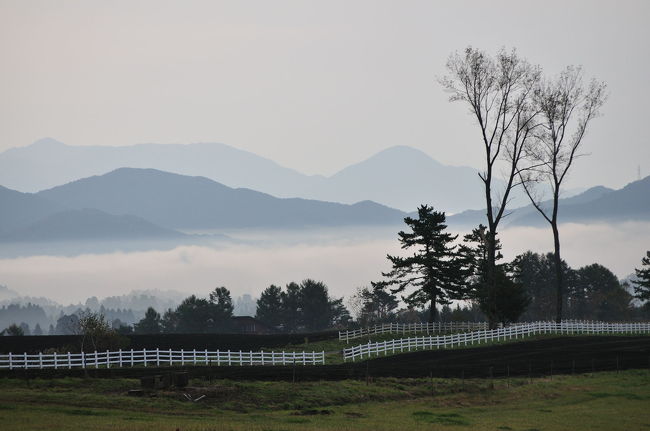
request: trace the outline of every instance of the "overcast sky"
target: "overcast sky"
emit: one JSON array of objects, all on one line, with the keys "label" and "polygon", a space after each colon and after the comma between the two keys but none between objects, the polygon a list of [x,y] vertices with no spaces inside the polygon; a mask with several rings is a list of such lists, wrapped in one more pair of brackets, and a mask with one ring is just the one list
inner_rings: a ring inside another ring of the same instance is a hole
[{"label": "overcast sky", "polygon": [[568,64],[582,64],[589,75],[608,82],[610,95],[601,117],[593,123],[584,148],[592,155],[580,161],[568,185],[572,187],[603,184],[617,188],[636,178],[639,164],[643,176],[650,174],[650,139],[647,134],[650,66],[650,1],[443,1],[148,1],[0,1],[0,151],[50,136],[71,145],[127,145],[145,142],[168,143],[221,142],[256,153],[306,173],[328,174],[390,146],[400,144],[419,148],[446,164],[482,166],[477,131],[463,105],[449,103],[435,78],[443,74],[447,55],[470,44],[493,52],[501,46],[517,48],[520,53],[552,74]]}]

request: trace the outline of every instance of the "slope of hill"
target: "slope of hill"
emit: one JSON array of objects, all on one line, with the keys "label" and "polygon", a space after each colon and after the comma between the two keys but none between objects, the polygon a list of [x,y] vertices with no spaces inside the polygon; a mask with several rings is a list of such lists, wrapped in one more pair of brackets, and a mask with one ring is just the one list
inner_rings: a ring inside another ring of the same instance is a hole
[{"label": "slope of hill", "polygon": [[49,199],[69,208],[94,208],[112,214],[131,214],[168,228],[203,229],[256,227],[264,228],[279,227],[286,228],[314,226],[370,225],[400,223],[404,216],[403,212],[368,201],[350,205],[294,198],[282,199],[248,189],[234,189],[203,177],[191,177],[150,169],[121,168],[104,175],[87,178],[40,192],[36,196]]},{"label": "slope of hill", "polygon": [[[575,196],[561,199],[558,219],[561,223],[568,222],[588,223],[593,222],[617,222],[634,220],[643,221],[650,221],[650,176],[641,180],[633,182],[621,189],[614,190],[601,186],[591,188]],[[504,226],[541,226],[547,223],[531,204],[511,210],[509,216],[504,219]],[[486,224],[485,210],[470,210],[448,217],[449,224],[463,226],[475,226],[481,223]],[[550,208],[550,201],[542,204],[542,208]]]},{"label": "slope of hill", "polygon": [[583,221],[599,220],[606,221],[629,220],[650,220],[650,176],[645,178],[631,183],[619,190],[604,194],[597,199],[575,205],[568,206],[562,211],[561,216],[563,221]]},{"label": "slope of hill", "polygon": [[113,215],[94,209],[83,209],[79,210],[67,210],[50,215],[27,226],[13,231],[0,237],[1,242],[21,242],[26,241],[35,242],[93,240],[135,240],[156,238],[165,239],[178,239],[187,236],[179,232],[157,226],[141,218],[129,215]]},{"label": "slope of hill", "polygon": [[298,197],[352,204],[364,200],[370,200],[406,211],[413,211],[421,204],[426,203],[449,212],[455,212],[470,208],[480,208],[482,201],[480,185],[476,170],[466,167],[454,167],[441,164],[423,152],[406,146],[398,146],[387,149],[361,162],[343,169],[331,177],[311,176],[283,167],[268,159],[220,143],[172,144],[142,144],[118,147],[100,146],[69,146],[48,137],[26,147],[14,148],[0,154],[0,184],[16,190],[35,192],[94,175],[101,175],[122,167],[149,168],[191,176],[202,176],[234,188],[248,188],[280,197]]},{"label": "slope of hill", "polygon": [[38,220],[53,214],[65,208],[61,205],[38,196],[32,194],[19,192],[0,186],[0,235],[22,228]]}]

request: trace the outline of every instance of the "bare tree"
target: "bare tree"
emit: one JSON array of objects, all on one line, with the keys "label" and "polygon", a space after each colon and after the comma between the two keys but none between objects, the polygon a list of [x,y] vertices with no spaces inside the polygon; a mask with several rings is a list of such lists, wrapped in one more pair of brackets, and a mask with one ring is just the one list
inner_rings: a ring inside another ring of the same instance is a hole
[{"label": "bare tree", "polygon": [[76,334],[81,335],[81,351],[84,351],[86,341],[89,341],[94,351],[98,350],[101,341],[106,341],[103,339],[112,338],[115,334],[106,320],[103,314],[88,310],[79,312],[79,316],[74,329]]},{"label": "bare tree", "polygon": [[[592,119],[598,116],[599,111],[606,99],[606,84],[592,79],[586,86],[583,82],[583,72],[581,67],[569,66],[554,79],[544,80],[534,94],[535,105],[539,113],[539,126],[535,131],[535,145],[526,147],[526,154],[530,164],[519,172],[524,188],[534,207],[551,226],[554,240],[554,259],[556,275],[556,322],[561,322],[563,305],[564,285],[558,224],[559,199],[562,185],[575,160],[580,156],[579,152],[588,126]],[[546,184],[551,195],[550,200],[536,185]]]},{"label": "bare tree", "polygon": [[[487,231],[486,243],[487,247],[486,286],[490,305],[485,311],[492,325],[496,322],[496,236],[500,221],[507,215],[506,210],[512,189],[517,185],[520,166],[536,126],[536,118],[538,114],[532,101],[533,92],[537,87],[540,76],[540,69],[519,57],[515,50],[508,52],[502,49],[493,57],[480,50],[469,47],[462,54],[454,53],[448,58],[447,67],[449,74],[439,81],[450,95],[450,101],[461,101],[468,105],[470,112],[476,119],[480,132],[480,141],[484,151],[485,162],[484,169],[479,175],[484,187],[486,203]],[[497,174],[504,172],[505,187],[497,187]]]}]

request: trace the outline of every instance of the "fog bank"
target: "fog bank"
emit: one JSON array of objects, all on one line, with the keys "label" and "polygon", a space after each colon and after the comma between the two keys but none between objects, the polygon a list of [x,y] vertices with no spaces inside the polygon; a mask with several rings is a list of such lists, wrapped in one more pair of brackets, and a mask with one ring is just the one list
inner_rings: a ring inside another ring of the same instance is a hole
[{"label": "fog bank", "polygon": [[[271,283],[283,284],[308,278],[323,280],[335,296],[349,296],[355,288],[380,278],[380,272],[389,269],[386,253],[399,253],[396,230],[391,228],[373,231],[332,230],[297,233],[268,232],[255,234],[260,240],[252,245],[235,245],[218,248],[206,246],[184,246],[162,251],[122,252],[106,254],[87,254],[73,257],[57,256],[35,256],[12,259],[0,259],[0,284],[5,285],[22,295],[45,296],[62,303],[75,302],[90,296],[103,297],[128,293],[132,290],[149,289],[173,290],[204,295],[217,286],[225,285],[236,296],[245,293],[256,295]],[[609,268],[620,277],[625,277],[640,265],[640,260],[650,245],[650,223],[625,223],[616,226],[567,224],[561,227],[563,256],[573,268],[596,262]],[[552,236],[548,228],[509,228],[500,232],[505,258],[509,260],[525,250],[544,252],[552,250]]]}]

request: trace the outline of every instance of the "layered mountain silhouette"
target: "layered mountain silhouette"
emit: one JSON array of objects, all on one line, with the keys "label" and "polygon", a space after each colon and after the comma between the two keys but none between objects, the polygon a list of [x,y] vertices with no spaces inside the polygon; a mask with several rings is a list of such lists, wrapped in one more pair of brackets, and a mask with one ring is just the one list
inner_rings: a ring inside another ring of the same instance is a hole
[{"label": "layered mountain silhouette", "polygon": [[356,225],[368,225],[400,223],[405,213],[367,200],[351,205],[294,198],[277,198],[267,194],[248,189],[234,189],[204,177],[191,177],[150,169],[121,168],[101,176],[90,177],[37,193],[36,196],[55,202],[65,207],[74,209],[93,208],[112,214],[131,214],[167,228],[183,229],[264,228],[283,228]]},{"label": "layered mountain silhouette", "polygon": [[24,227],[39,220],[63,210],[65,207],[56,203],[30,193],[23,193],[0,186],[0,236]]},{"label": "layered mountain silhouette", "polygon": [[104,175],[86,178],[34,194],[17,192],[6,188],[0,188],[0,205],[4,210],[0,216],[0,240],[5,242],[95,239],[135,239],[152,238],[179,239],[188,237],[175,229],[204,230],[243,228],[289,228],[364,225],[400,224],[406,213],[368,201],[350,205],[294,198],[282,199],[248,189],[234,189],[203,177],[191,177],[150,169],[122,168]]},{"label": "layered mountain silhouette", "polygon": [[203,176],[233,188],[247,188],[280,197],[296,197],[352,204],[366,199],[406,211],[413,211],[421,204],[426,203],[449,212],[481,207],[482,197],[477,171],[472,168],[445,166],[423,152],[406,146],[396,146],[385,150],[359,163],[348,167],[329,177],[305,175],[295,170],[284,167],[266,158],[219,143],[173,144],[142,144],[118,147],[100,146],[69,146],[50,138],[46,138],[24,147],[10,149],[0,154],[0,184],[15,190],[34,192],[94,175],[101,175],[122,167],[149,168],[190,176]]},{"label": "layered mountain silhouette", "polygon": [[[206,238],[182,232],[210,232],[234,229],[282,229],[355,226],[393,226],[399,230],[407,213],[367,200],[349,204],[299,198],[281,198],[246,188],[233,188],[205,177],[183,175],[147,168],[120,168],[105,174],[87,177],[35,193],[24,193],[0,186],[0,241],[16,243],[69,241],[134,240],[162,239],[170,243],[193,243]],[[560,222],[619,222],[629,220],[650,220],[650,176],[616,191],[599,185],[578,195],[563,199],[560,208]],[[392,160],[400,160],[396,154],[411,154],[415,170],[425,170],[433,161],[401,147],[383,152],[367,161],[344,170],[328,179],[342,189],[349,183],[360,182],[351,195],[370,189],[373,184],[372,178],[379,176]],[[537,226],[546,223],[530,204],[513,210],[505,219],[502,226]],[[485,210],[469,210],[448,217],[449,225],[471,227],[485,222]],[[448,182],[459,181],[452,178],[458,168],[451,168]],[[462,186],[471,187],[480,194],[480,184]],[[390,188],[391,181],[377,183],[382,187]],[[442,189],[446,177],[436,179]],[[448,168],[438,164],[437,169],[442,172]],[[394,192],[399,196],[399,187],[395,186]],[[46,146],[59,144],[41,143]],[[445,210],[436,204],[437,210]],[[405,191],[410,185],[403,184]]]},{"label": "layered mountain silhouette", "polygon": [[[631,183],[619,190],[614,190],[601,186],[593,187],[580,194],[560,200],[558,219],[561,224],[570,222],[581,223],[599,222],[650,221],[650,176]],[[503,226],[539,226],[548,224],[531,204],[508,211],[508,216],[504,219]],[[448,217],[449,224],[460,226],[475,226],[481,223],[486,224],[485,210],[469,210]],[[540,205],[549,215],[552,208],[551,201],[545,201]]]},{"label": "layered mountain silhouette", "polygon": [[0,237],[1,240],[8,242],[20,242],[27,241],[34,242],[96,240],[123,240],[162,239],[181,239],[188,236],[174,230],[162,228],[141,218],[130,215],[113,215],[94,209],[82,209],[80,210],[67,210],[50,215],[27,226]]},{"label": "layered mountain silhouette", "polygon": [[395,146],[382,151],[366,160],[346,168],[320,182],[315,182],[301,194],[318,199],[346,202],[355,202],[365,198],[404,210],[413,211],[420,205],[425,203],[448,212],[454,212],[472,208],[480,208],[483,200],[480,180],[475,169],[467,167],[446,166],[438,162],[420,150],[405,146]]}]

